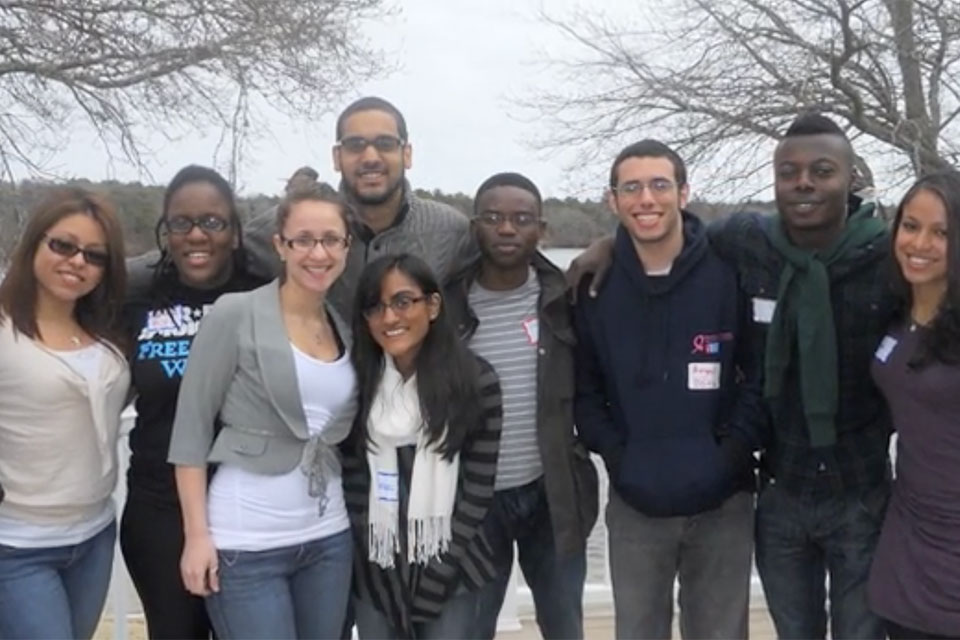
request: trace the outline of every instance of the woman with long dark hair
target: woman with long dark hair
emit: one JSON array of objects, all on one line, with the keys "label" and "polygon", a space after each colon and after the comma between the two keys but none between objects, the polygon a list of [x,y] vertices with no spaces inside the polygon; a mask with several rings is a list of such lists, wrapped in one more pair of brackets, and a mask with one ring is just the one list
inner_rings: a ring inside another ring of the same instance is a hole
[{"label": "woman with long dark hair", "polygon": [[124,313],[133,349],[131,361],[132,382],[136,393],[137,419],[128,439],[131,451],[126,503],[119,530],[123,556],[143,606],[149,638],[205,640],[212,632],[203,599],[187,592],[180,577],[179,562],[183,547],[183,526],[172,468],[167,459],[177,397],[189,351],[203,317],[215,301],[225,293],[250,290],[266,282],[246,272],[239,214],[231,186],[216,170],[192,164],[180,170],[169,183],[164,194],[162,211],[155,230],[160,258],[130,275],[136,285],[128,292]]},{"label": "woman with long dark hair", "polygon": [[358,375],[360,408],[351,438],[344,448],[345,489],[356,541],[355,612],[360,638],[469,638],[474,623],[478,587],[492,579],[496,571],[480,526],[492,501],[502,415],[499,385],[492,367],[469,352],[458,339],[445,311],[437,279],[421,259],[408,255],[382,257],[368,264],[360,277],[353,316],[355,341],[353,360]]},{"label": "woman with long dark hair", "polygon": [[78,187],[55,189],[33,212],[15,250],[0,289],[0,483],[6,492],[0,507],[0,638],[91,638],[97,626],[110,582],[116,527],[112,495],[117,479],[117,444],[121,412],[130,383],[119,314],[126,278],[122,230],[112,205],[102,197]]},{"label": "woman with long dark hair", "polygon": [[[338,193],[325,184],[289,192],[278,207],[274,245],[283,265],[282,277],[255,290],[222,296],[207,314],[191,350],[178,399],[168,461],[174,464],[186,538],[179,569],[185,586],[193,594],[203,596],[218,638],[339,638],[348,605],[352,547],[336,446],[348,435],[356,410],[356,381],[349,355],[350,330],[326,302],[326,294],[345,268],[350,241],[348,207]],[[209,481],[208,464],[218,465]]]},{"label": "woman with long dark hair", "polygon": [[960,173],[950,172],[926,175],[910,188],[899,206],[894,223],[893,250],[896,266],[894,281],[903,301],[900,317],[878,347],[871,372],[889,403],[898,438],[895,482],[871,570],[868,589],[872,609],[886,620],[889,638],[960,638],[960,422],[960,211]]}]

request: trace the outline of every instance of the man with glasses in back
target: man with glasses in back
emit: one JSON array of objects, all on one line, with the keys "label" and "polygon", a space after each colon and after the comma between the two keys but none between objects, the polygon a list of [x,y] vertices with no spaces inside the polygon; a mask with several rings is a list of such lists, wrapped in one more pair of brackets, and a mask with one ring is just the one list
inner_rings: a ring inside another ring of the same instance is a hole
[{"label": "man with glasses in back", "polygon": [[738,293],[735,273],[709,248],[703,223],[683,209],[690,193],[683,161],[673,150],[656,140],[645,140],[623,148],[611,168],[608,203],[621,221],[614,240],[613,261],[606,283],[596,297],[588,296],[585,283],[574,312],[577,331],[575,417],[581,439],[603,458],[611,481],[606,514],[617,638],[671,638],[675,578],[680,582],[680,631],[684,638],[746,638],[753,534],[753,451],[759,448],[758,412],[763,412],[757,364],[747,360],[740,331],[746,326],[745,307]]},{"label": "man with glasses in back", "polygon": [[499,173],[484,181],[476,194],[471,225],[481,255],[451,280],[443,297],[451,318],[471,349],[493,366],[500,381],[503,399],[503,421],[493,503],[484,523],[484,534],[494,553],[497,578],[481,588],[474,637],[492,639],[513,566],[514,544],[518,546],[520,567],[532,592],[541,634],[546,640],[583,638],[582,598],[586,569],[585,542],[597,517],[597,474],[592,462],[574,435],[572,401],[574,376],[572,323],[563,273],[537,250],[544,228],[541,193],[530,179],[515,173]]},{"label": "man with glasses in back", "polygon": [[[351,225],[353,237],[344,272],[328,294],[328,299],[344,317],[350,318],[353,296],[360,273],[366,263],[380,256],[408,252],[424,259],[442,282],[450,276],[456,265],[476,255],[470,236],[468,218],[451,206],[414,196],[404,172],[412,167],[412,150],[404,117],[394,105],[380,97],[364,97],[352,103],[339,115],[336,126],[337,141],[333,148],[333,167],[342,174],[340,187],[357,214]],[[280,267],[270,241],[274,228],[274,218],[261,214],[246,226],[245,244],[251,254],[252,267],[255,272],[277,273]]]}]

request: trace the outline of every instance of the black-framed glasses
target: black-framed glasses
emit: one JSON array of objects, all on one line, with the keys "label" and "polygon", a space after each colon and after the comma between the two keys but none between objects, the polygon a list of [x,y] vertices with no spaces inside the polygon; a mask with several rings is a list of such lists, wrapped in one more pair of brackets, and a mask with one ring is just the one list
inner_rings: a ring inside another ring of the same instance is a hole
[{"label": "black-framed glasses", "polygon": [[349,243],[349,237],[329,234],[317,237],[306,235],[299,235],[292,238],[288,238],[281,236],[281,240],[292,250],[306,253],[311,251],[318,245],[322,246],[327,252],[336,252],[346,249]]},{"label": "black-framed glasses", "polygon": [[53,253],[66,258],[71,258],[81,252],[84,261],[88,264],[94,267],[102,268],[106,267],[109,262],[109,254],[104,251],[101,251],[83,248],[71,241],[51,236],[45,236],[47,240],[47,246]]},{"label": "black-framed glasses", "polygon": [[376,151],[384,153],[390,153],[395,152],[401,148],[406,143],[403,139],[395,136],[385,135],[379,135],[372,139],[368,139],[362,136],[350,136],[343,138],[338,141],[338,145],[343,149],[351,153],[359,154],[365,151],[367,147],[372,145]]},{"label": "black-framed glasses", "polygon": [[414,304],[424,301],[429,297],[427,295],[415,296],[404,293],[395,294],[388,302],[379,301],[363,310],[363,314],[365,318],[370,319],[382,316],[388,307],[396,314],[401,315],[409,311]]},{"label": "black-framed glasses", "polygon": [[221,232],[225,230],[230,226],[230,222],[223,217],[212,214],[206,214],[195,218],[184,215],[178,215],[164,220],[164,225],[168,232],[177,235],[186,235],[192,232],[194,227],[198,227],[204,232],[208,233]]},{"label": "black-framed glasses", "polygon": [[666,178],[655,178],[647,182],[637,180],[626,182],[612,190],[619,195],[626,197],[639,197],[645,189],[649,189],[651,194],[660,195],[665,194],[673,190],[675,186],[674,182]]},{"label": "black-framed glasses", "polygon": [[480,222],[487,226],[494,227],[498,227],[506,221],[510,222],[512,226],[519,228],[525,228],[537,224],[539,217],[536,213],[522,212],[508,214],[496,211],[483,211],[476,216]]}]

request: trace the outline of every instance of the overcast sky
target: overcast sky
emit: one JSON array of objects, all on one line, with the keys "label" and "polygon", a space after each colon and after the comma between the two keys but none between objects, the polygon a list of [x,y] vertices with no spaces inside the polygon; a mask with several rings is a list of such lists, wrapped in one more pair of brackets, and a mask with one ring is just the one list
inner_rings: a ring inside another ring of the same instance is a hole
[{"label": "overcast sky", "polygon": [[[541,126],[515,106],[513,98],[530,94],[554,81],[541,63],[545,52],[560,56],[577,48],[536,17],[542,0],[399,0],[400,14],[366,30],[373,41],[399,63],[399,71],[366,85],[334,108],[336,112],[359,95],[380,95],[394,102],[406,116],[414,150],[412,171],[407,175],[415,187],[472,193],[489,174],[505,170],[521,171],[534,180],[546,195],[598,198],[601,193],[603,166],[584,168],[571,175],[565,173],[573,157],[553,154],[549,158],[529,146]],[[278,193],[291,170],[310,163],[329,181],[337,181],[330,159],[335,113],[319,122],[291,121],[282,115],[266,113],[271,135],[252,140],[247,149],[238,181],[241,193]],[[211,130],[206,137],[192,133],[171,143],[159,136],[150,140],[149,175],[142,175],[118,158],[111,163],[92,138],[75,134],[67,150],[50,159],[49,166],[60,175],[164,183],[183,165],[193,162],[211,164],[225,170],[228,149],[215,156],[219,132]],[[636,7],[636,0],[548,0],[550,14],[561,14],[577,6]],[[628,141],[613,141],[611,155]]]}]

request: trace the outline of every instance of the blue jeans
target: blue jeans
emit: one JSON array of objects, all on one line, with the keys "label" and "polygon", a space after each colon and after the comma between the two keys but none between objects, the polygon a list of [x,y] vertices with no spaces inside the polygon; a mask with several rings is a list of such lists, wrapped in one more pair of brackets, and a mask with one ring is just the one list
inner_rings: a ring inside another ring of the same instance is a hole
[{"label": "blue jeans", "polygon": [[773,482],[762,489],[758,499],[756,529],[756,560],[771,615],[780,639],[825,638],[827,629],[826,594],[825,580],[828,573],[830,580],[830,631],[833,638],[868,639],[885,637],[883,621],[868,608],[866,589],[869,570],[891,488],[885,483],[851,495],[830,495],[817,498],[792,495]]},{"label": "blue jeans", "polygon": [[352,538],[348,530],[331,536],[301,544],[261,551],[218,550],[220,591],[206,598],[207,609],[218,638],[224,640],[241,639],[289,639],[340,638],[350,592],[352,560]]},{"label": "blue jeans", "polygon": [[562,557],[557,555],[543,477],[535,481],[520,487],[497,491],[484,525],[487,539],[494,551],[497,578],[480,589],[475,637],[490,639],[495,636],[497,619],[504,600],[513,564],[515,541],[519,552],[519,564],[534,599],[537,621],[542,635],[546,640],[563,639],[581,639],[583,635],[582,597],[586,571],[586,550]]},{"label": "blue jeans", "polygon": [[0,639],[20,638],[29,639],[62,638],[88,639],[92,637],[99,622],[111,579],[117,524],[112,523],[93,537],[76,545],[42,548],[18,548],[0,545]]},{"label": "blue jeans", "polygon": [[[476,619],[477,592],[461,590],[444,602],[440,615],[427,622],[414,623],[414,634],[417,640],[443,640],[473,638],[477,636],[473,626]],[[358,636],[362,640],[388,640],[400,638],[389,619],[371,603],[361,598],[353,598]]]}]

